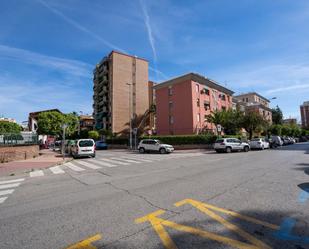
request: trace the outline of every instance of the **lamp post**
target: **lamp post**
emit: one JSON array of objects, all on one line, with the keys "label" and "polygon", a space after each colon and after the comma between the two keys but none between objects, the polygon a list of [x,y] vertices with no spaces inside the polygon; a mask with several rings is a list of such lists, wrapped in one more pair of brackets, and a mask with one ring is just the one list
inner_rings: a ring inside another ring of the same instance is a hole
[{"label": "lamp post", "polygon": [[130,83],[126,83],[127,86],[128,84],[129,90],[129,122],[130,136],[129,134],[130,138],[128,139],[130,139],[129,144],[130,142],[130,148],[132,151],[132,102],[131,104],[132,100],[132,96],[130,95],[132,95],[131,90],[132,85]]},{"label": "lamp post", "polygon": [[65,131],[68,125],[67,124],[63,124],[62,127],[63,131],[62,142],[62,151],[63,161],[65,157],[65,144],[64,146],[65,140]]}]

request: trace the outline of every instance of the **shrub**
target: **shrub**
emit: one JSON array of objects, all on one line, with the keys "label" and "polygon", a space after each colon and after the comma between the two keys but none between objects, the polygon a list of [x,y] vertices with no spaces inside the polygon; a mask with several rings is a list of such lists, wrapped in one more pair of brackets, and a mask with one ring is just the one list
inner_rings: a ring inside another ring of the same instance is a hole
[{"label": "shrub", "polygon": [[161,141],[163,143],[165,143],[173,145],[192,144],[213,144],[217,138],[217,136],[213,135],[172,135],[168,136],[146,136],[139,138],[142,139],[157,139]]},{"label": "shrub", "polygon": [[91,131],[88,131],[88,137],[92,139],[97,140],[100,138],[99,132],[97,131],[93,131],[95,130]]}]

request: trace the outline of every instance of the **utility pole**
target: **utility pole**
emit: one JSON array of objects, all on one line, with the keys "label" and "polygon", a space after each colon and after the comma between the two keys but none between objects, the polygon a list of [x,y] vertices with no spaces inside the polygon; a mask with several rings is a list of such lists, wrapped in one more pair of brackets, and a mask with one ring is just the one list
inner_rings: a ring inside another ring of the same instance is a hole
[{"label": "utility pole", "polygon": [[129,122],[130,136],[129,134],[130,138],[129,137],[130,142],[129,140],[130,146],[131,151],[132,149],[132,98],[131,94],[132,96],[132,92],[131,90],[132,84],[128,83],[125,83],[128,85],[129,89]]},{"label": "utility pole", "polygon": [[67,124],[63,124],[62,126],[63,130],[62,145],[62,151],[63,161],[65,158],[65,143],[64,145],[65,141],[65,131],[67,127]]}]

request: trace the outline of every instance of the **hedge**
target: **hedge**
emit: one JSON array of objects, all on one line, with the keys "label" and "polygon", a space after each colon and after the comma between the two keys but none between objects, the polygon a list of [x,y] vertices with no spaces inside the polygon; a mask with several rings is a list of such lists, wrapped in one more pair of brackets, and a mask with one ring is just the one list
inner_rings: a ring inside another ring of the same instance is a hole
[{"label": "hedge", "polygon": [[216,135],[172,135],[170,136],[146,136],[139,138],[142,139],[157,139],[164,143],[170,144],[173,145],[194,144],[212,144],[216,141],[217,137]]}]

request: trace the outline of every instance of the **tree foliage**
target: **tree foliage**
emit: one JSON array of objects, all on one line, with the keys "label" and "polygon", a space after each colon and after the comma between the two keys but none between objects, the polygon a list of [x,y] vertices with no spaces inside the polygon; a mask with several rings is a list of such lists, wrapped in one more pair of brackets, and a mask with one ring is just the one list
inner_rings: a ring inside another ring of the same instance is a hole
[{"label": "tree foliage", "polygon": [[94,140],[98,140],[100,137],[100,135],[98,131],[92,130],[93,131],[88,131],[88,137]]},{"label": "tree foliage", "polygon": [[272,111],[272,120],[273,124],[282,124],[283,122],[283,114],[281,110],[277,104],[276,108],[272,108],[271,113]]},{"label": "tree foliage", "polygon": [[20,133],[21,130],[22,132],[22,127],[19,125],[15,123],[4,121],[0,121],[0,134],[11,133]]},{"label": "tree foliage", "polygon": [[251,139],[253,135],[253,132],[258,131],[260,132],[267,124],[267,123],[260,114],[254,111],[248,111],[250,112],[246,112],[241,118],[241,125],[249,134],[249,139]]},{"label": "tree foliage", "polygon": [[63,128],[61,127],[65,124],[67,125],[66,132],[67,135],[70,136],[77,131],[78,123],[79,121],[77,115],[73,113],[65,114],[60,113],[55,111],[51,111],[49,112],[43,112],[39,114],[38,119],[38,134],[62,136]]}]

